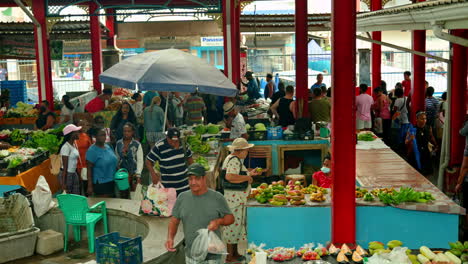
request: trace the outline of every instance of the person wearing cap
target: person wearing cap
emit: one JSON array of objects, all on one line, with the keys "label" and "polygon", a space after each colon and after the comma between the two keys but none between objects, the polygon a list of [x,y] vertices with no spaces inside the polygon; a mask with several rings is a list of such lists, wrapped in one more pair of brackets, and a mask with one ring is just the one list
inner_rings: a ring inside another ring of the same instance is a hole
[{"label": "person wearing cap", "polygon": [[190,190],[180,194],[176,202],[172,212],[173,215],[168,226],[168,234],[165,246],[168,251],[173,252],[177,250],[174,247],[174,238],[177,232],[180,222],[182,222],[184,231],[186,264],[224,264],[221,255],[208,254],[205,260],[201,261],[195,261],[191,256],[191,248],[194,241],[198,234],[197,231],[200,229],[208,229],[215,232],[218,237],[221,238],[221,232],[220,227],[234,224],[234,217],[223,195],[215,191],[208,188],[207,185],[204,167],[197,163],[192,163],[188,168],[187,174],[190,185]]},{"label": "person wearing cap", "polygon": [[228,255],[226,261],[242,261],[242,256],[238,254],[237,246],[240,241],[246,241],[245,221],[246,223],[245,207],[250,191],[250,184],[254,181],[252,177],[260,174],[256,169],[249,171],[246,168],[243,164],[243,160],[247,157],[249,151],[254,145],[248,143],[246,139],[242,138],[238,138],[233,141],[232,145],[228,146],[231,154],[227,156],[222,165],[222,171],[220,177],[224,191],[224,195],[229,206],[234,215],[235,221],[233,225],[224,228],[223,233],[223,237],[227,244]]},{"label": "person wearing cap", "polygon": [[248,81],[248,83],[247,84],[243,83],[243,85],[247,87],[247,91],[246,92],[250,100],[256,100],[260,98],[261,98],[260,91],[257,80],[253,77],[253,72],[249,71],[247,71],[244,77],[246,77]]},{"label": "person wearing cap", "polygon": [[225,121],[226,127],[230,129],[230,139],[235,139],[241,137],[245,138],[247,140],[248,136],[246,128],[246,124],[243,116],[239,113],[234,104],[232,101],[228,101],[230,102],[225,103],[223,107],[223,109],[225,117]]},{"label": "person wearing cap", "polygon": [[59,175],[59,181],[61,184],[62,190],[70,194],[74,194],[81,195],[80,183],[80,179],[77,173],[77,166],[79,158],[80,158],[78,149],[77,148],[75,142],[79,137],[79,132],[81,128],[74,125],[70,124],[63,129],[63,133],[64,137],[62,145],[60,149],[60,155],[62,159],[62,166],[61,171]]},{"label": "person wearing cap", "polygon": [[[179,129],[175,128],[170,128],[167,132],[166,138],[156,143],[148,155],[146,161],[146,166],[152,178],[152,183],[157,184],[160,180],[166,188],[175,188],[178,195],[183,192],[189,190],[189,183],[186,175],[187,171],[187,165],[193,164],[192,153],[188,147],[184,148],[180,140],[181,133]],[[154,168],[155,161],[159,163],[160,171],[156,172]]]}]

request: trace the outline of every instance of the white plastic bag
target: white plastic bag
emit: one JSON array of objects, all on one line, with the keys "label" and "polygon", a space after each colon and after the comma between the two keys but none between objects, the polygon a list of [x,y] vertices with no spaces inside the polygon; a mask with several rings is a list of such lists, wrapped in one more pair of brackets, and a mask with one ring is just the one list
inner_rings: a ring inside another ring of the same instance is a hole
[{"label": "white plastic bag", "polygon": [[191,249],[191,258],[197,261],[204,261],[209,253],[212,254],[227,254],[226,248],[224,244],[218,236],[213,232],[206,229],[200,229],[197,231],[198,235],[193,242]]},{"label": "white plastic bag", "polygon": [[135,192],[131,192],[130,195],[132,200],[138,201],[142,201],[144,199],[142,191],[142,186],[141,184],[137,184],[136,189],[135,187]]},{"label": "white plastic bag", "polygon": [[411,264],[411,262],[408,257],[406,253],[406,252],[408,248],[406,247],[396,247],[389,253],[375,254],[371,257],[368,260],[368,264]]},{"label": "white plastic bag", "polygon": [[32,200],[34,207],[34,211],[37,217],[40,217],[46,213],[52,208],[55,206],[55,202],[52,200],[52,196],[50,188],[44,176],[41,175],[38,180],[35,188],[32,192]]}]

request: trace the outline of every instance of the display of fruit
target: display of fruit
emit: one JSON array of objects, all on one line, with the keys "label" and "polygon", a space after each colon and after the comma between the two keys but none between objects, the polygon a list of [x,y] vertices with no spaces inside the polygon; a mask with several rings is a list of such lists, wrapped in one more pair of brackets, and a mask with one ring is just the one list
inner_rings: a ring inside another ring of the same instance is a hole
[{"label": "display of fruit", "polygon": [[397,247],[401,247],[403,244],[404,243],[398,240],[391,240],[393,241],[389,241],[387,244],[387,245],[389,249],[393,249]]},{"label": "display of fruit", "polygon": [[464,253],[468,252],[468,241],[466,241],[463,243],[462,243],[459,241],[455,242],[449,242],[450,249],[449,252],[458,257],[461,257]]},{"label": "display of fruit", "polygon": [[408,257],[411,262],[411,264],[420,264],[418,260],[416,255],[410,254],[408,254]]},{"label": "display of fruit", "polygon": [[361,263],[363,261],[363,257],[356,251],[352,254],[352,260],[356,263]]},{"label": "display of fruit", "polygon": [[371,202],[375,200],[373,195],[370,193],[366,193],[363,198],[364,201]]},{"label": "display of fruit", "polygon": [[425,257],[430,260],[434,260],[436,258],[436,254],[429,249],[429,248],[425,246],[421,246],[420,249],[420,253]]},{"label": "display of fruit", "polygon": [[220,127],[218,125],[208,124],[206,127],[206,133],[211,134],[218,134],[220,131]]},{"label": "display of fruit", "polygon": [[302,257],[304,254],[305,253],[309,251],[312,251],[312,249],[314,245],[315,244],[306,244],[300,248],[296,253],[297,257]]},{"label": "display of fruit", "polygon": [[328,251],[329,251],[329,254],[334,255],[338,254],[340,251],[340,249],[336,247],[335,246],[334,244],[330,244]]},{"label": "display of fruit", "polygon": [[352,255],[352,252],[349,247],[345,244],[343,244],[341,248],[340,253],[344,253],[346,255]]},{"label": "display of fruit", "polygon": [[355,252],[361,256],[367,256],[368,254],[369,253],[365,250],[364,250],[359,244],[356,248]]},{"label": "display of fruit", "polygon": [[377,253],[382,253],[383,250],[385,250],[384,244],[380,242],[376,241],[372,241],[374,242],[370,242],[368,248],[369,246],[369,252],[372,256],[373,255]]},{"label": "display of fruit", "polygon": [[324,202],[326,199],[323,193],[319,192],[314,193],[310,194],[310,201],[315,202]]},{"label": "display of fruit", "polygon": [[336,259],[338,263],[349,263],[349,260],[344,252],[340,251],[337,256],[337,259]]},{"label": "display of fruit", "polygon": [[207,132],[207,129],[204,125],[200,124],[201,125],[197,125],[194,129],[194,131],[197,132],[195,133],[199,135],[204,134]]},{"label": "display of fruit", "polygon": [[210,169],[210,167],[207,159],[202,156],[199,156],[196,160],[195,158],[195,163],[198,163],[203,166],[206,171],[209,171]]},{"label": "display of fruit", "polygon": [[302,260],[306,261],[317,260],[321,259],[320,255],[318,255],[320,254],[314,251],[308,251],[304,253],[302,257]]},{"label": "display of fruit", "polygon": [[315,250],[314,251],[321,257],[326,256],[330,255],[329,254],[328,250],[324,247],[322,246],[318,246],[320,247],[315,248]]},{"label": "display of fruit", "polygon": [[251,128],[250,124],[246,124],[245,127],[248,132]]},{"label": "display of fruit", "polygon": [[356,198],[360,198],[364,197],[364,195],[368,193],[368,190],[366,189],[361,189],[360,187],[356,187]]},{"label": "display of fruit", "polygon": [[261,123],[258,123],[254,125],[255,132],[256,131],[267,131],[265,124]]},{"label": "display of fruit", "polygon": [[272,252],[270,256],[274,261],[279,262],[288,261],[294,258],[296,254],[295,255],[295,250],[293,249],[277,248]]}]

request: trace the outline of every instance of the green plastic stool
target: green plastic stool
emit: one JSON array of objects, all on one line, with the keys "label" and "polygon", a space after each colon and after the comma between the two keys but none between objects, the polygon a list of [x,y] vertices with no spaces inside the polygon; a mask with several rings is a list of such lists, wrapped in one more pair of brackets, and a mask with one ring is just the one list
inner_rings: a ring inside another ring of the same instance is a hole
[{"label": "green plastic stool", "polygon": [[[66,252],[68,248],[68,239],[69,225],[73,226],[73,229],[75,241],[81,241],[81,234],[80,227],[85,225],[87,229],[89,253],[94,253],[95,247],[95,226],[98,221],[102,219],[104,227],[104,233],[107,234],[108,232],[106,203],[102,201],[90,207],[88,205],[87,198],[83,196],[71,194],[63,194],[57,196],[59,207],[64,214],[66,226],[65,225],[64,240],[64,251]],[[92,210],[100,209],[100,213],[92,212]]]}]

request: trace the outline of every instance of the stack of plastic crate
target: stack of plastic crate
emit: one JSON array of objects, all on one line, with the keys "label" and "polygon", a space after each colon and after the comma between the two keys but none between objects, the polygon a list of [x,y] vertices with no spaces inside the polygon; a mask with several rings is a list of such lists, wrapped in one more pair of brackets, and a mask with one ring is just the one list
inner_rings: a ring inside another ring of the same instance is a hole
[{"label": "stack of plastic crate", "polygon": [[1,81],[0,84],[0,88],[2,91],[8,89],[10,92],[10,105],[15,106],[17,102],[27,102],[27,92],[26,81],[22,80],[18,81]]}]

